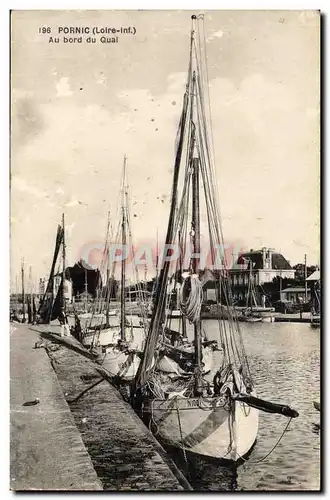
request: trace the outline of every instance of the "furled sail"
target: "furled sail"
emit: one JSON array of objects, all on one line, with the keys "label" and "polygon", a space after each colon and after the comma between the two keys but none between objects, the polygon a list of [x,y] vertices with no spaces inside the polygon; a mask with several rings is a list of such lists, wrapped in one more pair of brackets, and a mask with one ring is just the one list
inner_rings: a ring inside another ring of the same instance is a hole
[{"label": "furled sail", "polygon": [[57,231],[55,247],[52,265],[51,268],[50,275],[44,295],[42,299],[39,307],[38,314],[41,318],[44,323],[49,323],[51,320],[56,318],[57,316],[53,314],[56,314],[56,311],[53,312],[54,304],[54,274],[57,261],[59,254],[60,249],[63,242],[64,236],[64,232],[63,228],[59,224]]},{"label": "furled sail", "polygon": [[143,386],[146,380],[147,372],[153,364],[154,353],[159,334],[161,322],[164,316],[166,301],[166,290],[169,271],[170,263],[166,257],[166,245],[170,245],[173,241],[174,231],[174,223],[176,212],[178,189],[178,184],[181,158],[183,149],[184,137],[187,119],[188,99],[188,89],[184,95],[182,112],[179,125],[178,138],[174,170],[174,174],[172,188],[171,207],[165,243],[166,243],[162,264],[158,280],[155,295],[155,302],[148,334],[142,359],[135,380],[135,388],[136,390]]}]

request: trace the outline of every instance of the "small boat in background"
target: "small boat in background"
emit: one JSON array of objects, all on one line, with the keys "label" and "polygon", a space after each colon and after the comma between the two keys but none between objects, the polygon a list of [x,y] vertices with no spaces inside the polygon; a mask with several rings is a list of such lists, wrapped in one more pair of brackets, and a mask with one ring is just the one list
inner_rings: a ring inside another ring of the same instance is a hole
[{"label": "small boat in background", "polygon": [[252,316],[247,316],[242,320],[249,323],[262,322],[263,320],[261,316],[254,316],[250,315]]},{"label": "small boat in background", "polygon": [[313,286],[312,291],[312,302],[311,313],[310,326],[313,328],[320,328],[321,320],[321,309],[320,284],[320,280],[317,280]]},{"label": "small boat in background", "polygon": [[251,323],[260,322],[266,322],[270,323],[275,321],[274,313],[275,309],[271,307],[267,307],[258,305],[257,300],[257,295],[255,287],[254,282],[252,271],[252,261],[249,261],[249,273],[248,288],[246,302],[246,306],[238,317],[239,321]]},{"label": "small boat in background", "polygon": [[314,407],[317,411],[321,411],[321,409],[320,402],[314,401],[313,403]]},{"label": "small boat in background", "polygon": [[319,314],[313,314],[311,315],[311,319],[310,326],[313,328],[320,328],[320,326],[321,318]]},{"label": "small boat in background", "polygon": [[[121,259],[120,280],[120,311],[110,311],[111,292],[110,288],[115,281],[115,269],[116,261],[111,262],[112,269],[109,268],[110,244],[110,222],[108,217],[105,251],[101,265],[101,275],[105,270],[107,287],[105,302],[106,309],[105,314],[98,314],[101,304],[95,303],[93,312],[89,317],[89,322],[81,336],[81,342],[86,347],[97,352],[103,357],[102,366],[111,376],[122,383],[133,380],[137,372],[139,366],[147,324],[147,319],[144,311],[140,309],[141,317],[136,319],[127,310],[126,305],[127,300],[125,287],[126,279],[126,257]],[[126,165],[127,159],[125,155],[124,158],[121,192],[120,215],[118,222],[117,241],[123,248],[128,247],[133,254],[134,250],[132,235],[129,196],[129,190],[126,175]],[[138,299],[138,305],[143,302],[143,294],[141,289],[137,287]],[[134,270],[136,282],[139,283],[138,271],[135,265]],[[100,295],[100,301],[104,300]]]}]

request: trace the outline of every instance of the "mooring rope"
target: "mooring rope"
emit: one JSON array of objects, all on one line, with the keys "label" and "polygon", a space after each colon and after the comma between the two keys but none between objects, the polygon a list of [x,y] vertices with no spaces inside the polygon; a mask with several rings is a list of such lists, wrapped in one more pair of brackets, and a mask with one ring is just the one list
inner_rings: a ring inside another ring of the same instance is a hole
[{"label": "mooring rope", "polygon": [[240,459],[249,464],[250,465],[252,465],[257,464],[262,462],[270,456],[272,452],[276,449],[282,439],[290,424],[292,419],[292,417],[291,416],[283,431],[281,435],[275,444],[267,454],[260,459],[255,461],[250,461],[247,459],[245,459],[236,452]]}]

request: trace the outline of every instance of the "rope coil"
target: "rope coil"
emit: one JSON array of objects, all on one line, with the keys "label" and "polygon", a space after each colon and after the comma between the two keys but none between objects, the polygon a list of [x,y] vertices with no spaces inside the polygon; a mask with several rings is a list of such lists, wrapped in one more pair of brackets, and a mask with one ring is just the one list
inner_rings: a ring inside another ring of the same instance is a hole
[{"label": "rope coil", "polygon": [[[203,296],[203,292],[202,285],[197,275],[190,275],[184,278],[180,292],[180,307],[181,311],[188,319],[191,323],[195,323],[200,317]],[[190,291],[187,293],[187,289]]]}]

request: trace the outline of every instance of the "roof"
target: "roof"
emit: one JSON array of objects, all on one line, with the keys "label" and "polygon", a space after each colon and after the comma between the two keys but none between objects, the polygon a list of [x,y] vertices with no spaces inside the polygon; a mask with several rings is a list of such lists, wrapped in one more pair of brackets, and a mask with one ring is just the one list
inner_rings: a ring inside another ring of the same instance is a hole
[{"label": "roof", "polygon": [[[240,255],[237,260],[237,264],[247,264],[247,261],[251,261],[253,265],[253,269],[263,269],[263,250],[259,250],[255,251],[251,251]],[[271,269],[286,270],[291,270],[292,268],[288,261],[284,257],[282,254],[274,252],[270,249],[271,253],[272,262]]]},{"label": "roof", "polygon": [[320,270],[317,270],[313,273],[308,277],[307,277],[306,281],[319,281],[320,279]]}]

